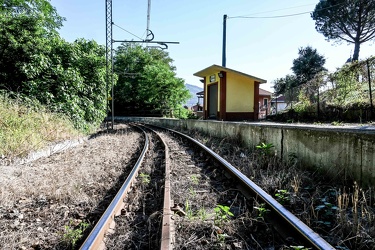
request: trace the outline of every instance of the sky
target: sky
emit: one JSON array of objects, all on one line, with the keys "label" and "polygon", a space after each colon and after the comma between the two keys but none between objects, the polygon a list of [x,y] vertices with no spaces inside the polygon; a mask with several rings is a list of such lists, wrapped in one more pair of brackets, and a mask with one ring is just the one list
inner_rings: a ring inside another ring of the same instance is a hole
[{"label": "sky", "polygon": [[[327,59],[325,66],[329,71],[333,71],[342,66],[353,53],[354,45],[345,43],[338,44],[326,41],[324,36],[315,30],[315,24],[309,13],[281,18],[240,18],[241,16],[256,17],[265,17],[295,14],[313,11],[319,0],[260,0],[151,0],[150,19],[150,29],[155,34],[154,41],[178,42],[181,44],[170,44],[167,51],[177,69],[177,76],[184,79],[186,83],[202,87],[204,85],[193,74],[214,64],[222,65],[223,27],[223,14],[228,15],[226,45],[226,67],[267,80],[267,84],[262,84],[261,88],[272,91],[272,82],[276,79],[292,73],[291,69],[293,60],[298,57],[298,49],[302,47],[311,46]],[[51,4],[56,8],[58,13],[67,19],[59,32],[64,39],[71,42],[78,38],[83,38],[96,41],[100,44],[105,45],[106,37],[105,0],[50,0]],[[146,38],[148,0],[112,0],[113,17],[113,40],[138,40]],[[374,54],[375,46],[372,41],[361,45],[359,59],[364,59]],[[121,43],[114,43],[115,48]]]}]

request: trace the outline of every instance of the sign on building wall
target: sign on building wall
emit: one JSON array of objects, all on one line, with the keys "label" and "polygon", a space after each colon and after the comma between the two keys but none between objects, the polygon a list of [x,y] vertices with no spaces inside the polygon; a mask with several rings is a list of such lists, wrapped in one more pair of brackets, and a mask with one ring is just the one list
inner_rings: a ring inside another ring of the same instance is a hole
[{"label": "sign on building wall", "polygon": [[210,78],[210,83],[215,82],[216,82],[216,75],[214,74],[215,75],[211,75]]}]

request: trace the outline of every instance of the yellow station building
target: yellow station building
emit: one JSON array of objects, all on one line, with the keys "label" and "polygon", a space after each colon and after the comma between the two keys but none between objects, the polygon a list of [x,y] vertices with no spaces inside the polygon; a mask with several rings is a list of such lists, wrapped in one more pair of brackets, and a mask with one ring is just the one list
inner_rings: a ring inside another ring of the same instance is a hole
[{"label": "yellow station building", "polygon": [[203,78],[204,88],[203,115],[203,119],[214,119],[226,121],[245,120],[257,120],[259,113],[259,85],[267,82],[266,80],[249,75],[232,69],[216,65],[213,65],[195,73],[194,76]]}]

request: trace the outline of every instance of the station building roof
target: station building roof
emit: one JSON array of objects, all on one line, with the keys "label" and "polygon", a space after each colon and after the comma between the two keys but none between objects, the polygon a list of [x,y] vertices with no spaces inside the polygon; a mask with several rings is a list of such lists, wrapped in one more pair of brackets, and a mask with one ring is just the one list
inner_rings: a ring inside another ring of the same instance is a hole
[{"label": "station building roof", "polygon": [[238,71],[225,67],[217,65],[214,64],[204,69],[193,74],[195,76],[201,77],[205,77],[208,75],[214,74],[220,71],[223,71],[232,73],[237,75],[241,75],[255,80],[256,81],[260,83],[265,83],[268,81],[245,73]]}]

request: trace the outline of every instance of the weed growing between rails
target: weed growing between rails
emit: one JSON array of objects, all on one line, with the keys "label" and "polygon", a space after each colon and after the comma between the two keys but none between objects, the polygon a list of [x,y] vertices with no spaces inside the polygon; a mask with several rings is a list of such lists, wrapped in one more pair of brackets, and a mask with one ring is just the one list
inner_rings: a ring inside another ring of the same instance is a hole
[{"label": "weed growing between rails", "polygon": [[188,146],[181,143],[175,143],[171,152],[171,167],[172,171],[171,186],[171,197],[174,201],[173,212],[174,210],[175,240],[174,249],[257,249],[266,248],[283,249],[285,246],[283,241],[270,225],[263,220],[256,220],[257,212],[254,206],[255,201],[252,198],[248,199],[242,194],[232,179],[228,179],[225,175],[225,171],[217,167],[215,162],[210,160],[201,150],[194,151]]},{"label": "weed growing between rails", "polygon": [[63,241],[67,248],[71,248],[74,249],[77,247],[77,243],[82,237],[84,232],[90,225],[90,224],[83,221],[76,221],[70,220],[69,225],[65,225],[64,230],[65,228],[63,235]]},{"label": "weed growing between rails", "polygon": [[[261,143],[251,150],[241,146],[243,142],[227,139],[209,137],[196,131],[189,131],[189,135],[199,140],[220,155],[266,191],[309,226],[319,233],[332,245],[338,249],[372,249],[375,244],[375,222],[374,193],[373,189],[362,190],[356,184],[346,183],[327,178],[322,171],[311,171],[301,168],[297,155],[291,153],[285,162],[281,161],[271,142],[265,142]],[[259,213],[263,211],[261,206],[255,205]]]}]

